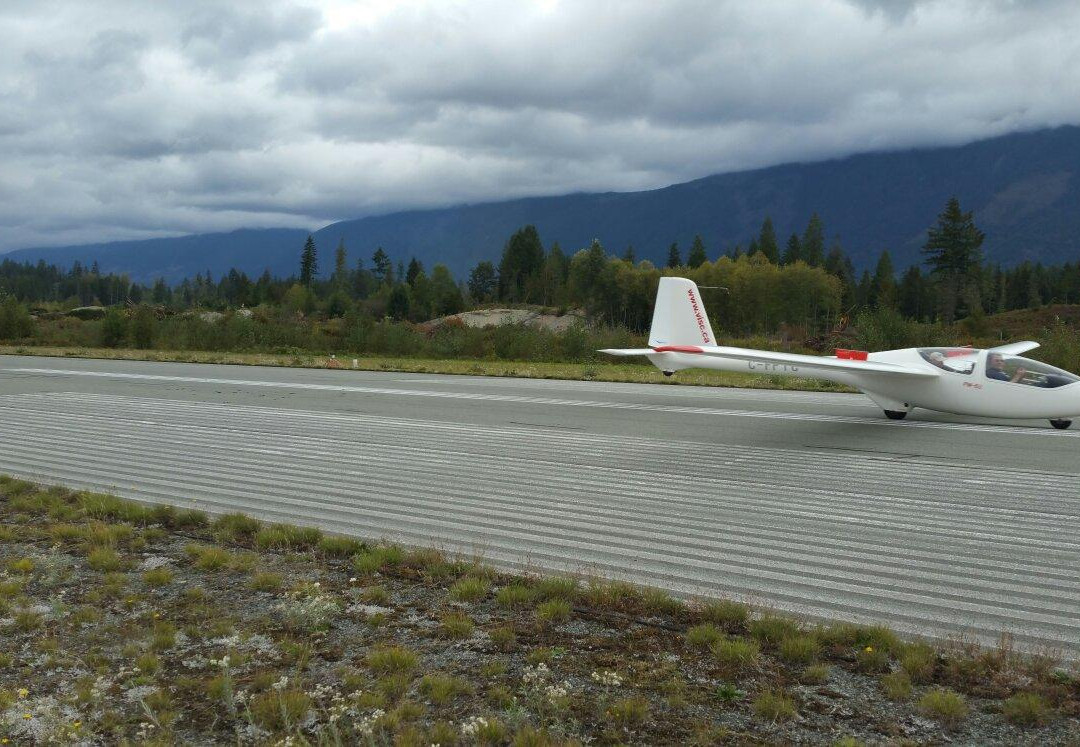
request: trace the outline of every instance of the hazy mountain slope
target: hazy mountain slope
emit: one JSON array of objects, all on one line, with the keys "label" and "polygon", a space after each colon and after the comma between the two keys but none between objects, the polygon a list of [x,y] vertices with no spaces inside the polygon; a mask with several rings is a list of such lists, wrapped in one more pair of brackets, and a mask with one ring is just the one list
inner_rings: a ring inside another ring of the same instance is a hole
[{"label": "hazy mountain slope", "polygon": [[[957,195],[988,236],[984,249],[989,258],[1010,265],[1026,259],[1052,263],[1080,258],[1080,126],[1009,135],[963,146],[856,155],[844,159],[717,175],[652,191],[629,193],[576,194],[395,213],[335,223],[316,232],[324,272],[331,268],[333,248],[344,238],[352,259],[369,257],[381,244],[397,262],[415,255],[428,266],[445,261],[460,277],[480,259],[497,259],[507,236],[522,225],[534,222],[546,244],[557,241],[571,253],[598,237],[609,250],[620,253],[632,242],[639,257],[662,262],[672,241],[678,241],[684,253],[696,233],[703,235],[711,256],[756,234],[764,217],[771,214],[782,244],[791,231],[801,232],[813,211],[824,218],[830,241],[836,236],[860,266],[873,262],[882,248],[890,247],[899,267],[916,261],[927,230],[950,195]],[[289,229],[274,229],[50,249],[20,250],[9,257],[60,262],[99,260],[103,269],[121,269],[142,280],[161,275],[173,280],[209,269],[218,275],[233,264],[254,275],[266,268],[281,274],[294,273],[305,232]]]}]

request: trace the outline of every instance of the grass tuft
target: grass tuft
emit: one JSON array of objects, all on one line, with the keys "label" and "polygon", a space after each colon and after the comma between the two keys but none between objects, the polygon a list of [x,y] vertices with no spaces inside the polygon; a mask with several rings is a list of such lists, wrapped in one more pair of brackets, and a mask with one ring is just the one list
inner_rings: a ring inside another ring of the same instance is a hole
[{"label": "grass tuft", "polygon": [[420,658],[413,652],[400,646],[382,646],[371,649],[368,653],[366,659],[368,666],[375,672],[380,674],[403,673],[411,673],[416,667]]},{"label": "grass tuft", "polygon": [[743,638],[727,638],[716,642],[711,648],[714,658],[724,671],[730,674],[734,674],[757,664],[760,654],[760,646],[755,640]]},{"label": "grass tuft", "polygon": [[904,669],[887,674],[881,678],[881,687],[886,697],[890,700],[899,702],[907,700],[911,697],[912,691],[912,683],[909,675]]},{"label": "grass tuft", "polygon": [[496,593],[496,602],[501,606],[513,609],[523,607],[529,604],[533,598],[533,591],[521,583],[514,583],[503,587]]},{"label": "grass tuft", "polygon": [[923,714],[935,719],[948,728],[954,728],[967,717],[969,709],[965,699],[959,694],[951,690],[943,688],[935,688],[922,696],[918,703],[919,709]]},{"label": "grass tuft", "polygon": [[796,718],[797,710],[793,699],[780,691],[766,690],[758,695],[752,703],[752,711],[760,718],[771,722],[786,721]]},{"label": "grass tuft", "polygon": [[474,602],[478,601],[486,596],[490,589],[490,584],[486,579],[472,577],[468,577],[458,581],[450,588],[449,593],[450,598],[457,601],[468,602]]},{"label": "grass tuft", "polygon": [[1042,696],[1036,693],[1027,692],[1014,694],[1002,704],[1002,712],[1006,720],[1013,724],[1021,726],[1032,726],[1041,724],[1046,722],[1051,712],[1050,706]]},{"label": "grass tuft", "polygon": [[571,605],[567,600],[559,598],[554,598],[541,603],[537,606],[536,613],[538,621],[544,625],[550,625],[564,622],[570,618],[571,612]]},{"label": "grass tuft", "polygon": [[705,623],[692,627],[688,630],[685,637],[687,644],[695,648],[708,649],[724,638],[723,632],[712,623]]}]

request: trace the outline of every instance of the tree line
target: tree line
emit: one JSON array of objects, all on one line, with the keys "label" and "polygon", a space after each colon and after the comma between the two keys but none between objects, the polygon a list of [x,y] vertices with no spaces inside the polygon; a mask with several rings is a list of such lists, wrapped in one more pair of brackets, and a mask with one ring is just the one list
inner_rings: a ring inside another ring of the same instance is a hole
[{"label": "tree line", "polygon": [[713,259],[704,240],[697,235],[684,255],[677,242],[670,245],[664,268],[637,258],[633,245],[616,255],[594,240],[589,246],[568,254],[556,242],[546,249],[535,226],[524,226],[508,238],[498,262],[480,261],[460,284],[443,263],[428,270],[415,258],[396,262],[379,246],[368,259],[352,261],[343,241],[331,253],[330,273],[320,273],[322,258],[313,238],[309,236],[300,252],[296,275],[278,278],[266,272],[254,279],[236,268],[216,279],[207,271],[172,286],[160,279],[151,284],[134,283],[124,274],[102,273],[97,263],[63,269],[41,261],[35,264],[0,260],[0,337],[13,338],[26,329],[26,305],[54,309],[78,306],[152,306],[174,312],[266,307],[285,313],[332,319],[350,317],[418,322],[489,304],[523,304],[584,309],[593,322],[640,332],[648,327],[656,285],[661,274],[683,274],[703,286],[706,305],[716,327],[730,334],[773,334],[785,328],[797,328],[809,336],[833,327],[865,309],[888,309],[909,320],[950,324],[960,318],[1056,303],[1080,303],[1080,262],[1048,267],[1028,262],[1008,268],[983,262],[981,254],[983,235],[955,198],[950,200],[927,235],[924,266],[914,265],[897,276],[889,251],[882,251],[874,267],[859,273],[837,238],[827,245],[825,223],[814,214],[803,231],[780,241],[769,217],[747,245],[728,248]]}]

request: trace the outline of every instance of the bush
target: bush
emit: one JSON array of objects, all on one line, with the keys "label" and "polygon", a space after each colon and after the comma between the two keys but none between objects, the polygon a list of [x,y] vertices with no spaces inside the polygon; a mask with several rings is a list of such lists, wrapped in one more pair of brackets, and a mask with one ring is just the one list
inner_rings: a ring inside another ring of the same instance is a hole
[{"label": "bush", "polygon": [[4,297],[0,304],[0,340],[13,341],[29,337],[33,332],[33,320],[25,306],[20,303],[11,295]]},{"label": "bush", "polygon": [[120,347],[124,342],[127,335],[127,320],[121,311],[115,308],[110,308],[106,313],[100,325],[100,346],[111,348]]}]

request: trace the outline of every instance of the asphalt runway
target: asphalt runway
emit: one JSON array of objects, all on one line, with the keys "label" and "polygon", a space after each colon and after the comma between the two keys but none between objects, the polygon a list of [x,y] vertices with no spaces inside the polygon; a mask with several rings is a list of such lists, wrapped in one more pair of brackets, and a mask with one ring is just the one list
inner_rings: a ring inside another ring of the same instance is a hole
[{"label": "asphalt runway", "polygon": [[991,642],[1007,631],[1025,648],[1055,648],[1069,658],[1080,658],[1080,430],[1055,431],[1045,422],[993,424],[916,411],[904,422],[889,421],[862,395],[292,369],[0,356],[0,472],[214,512],[241,510],[269,519],[317,525],[333,531],[478,554],[501,566],[591,573],[662,586],[682,594],[727,596],[819,618],[886,622],[904,631],[937,636],[963,634]]}]

